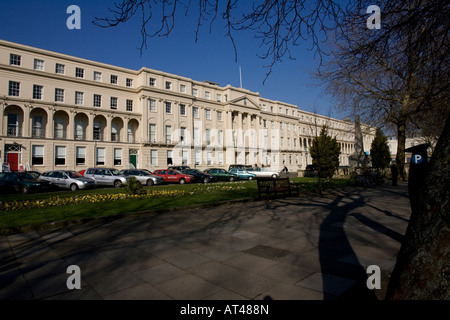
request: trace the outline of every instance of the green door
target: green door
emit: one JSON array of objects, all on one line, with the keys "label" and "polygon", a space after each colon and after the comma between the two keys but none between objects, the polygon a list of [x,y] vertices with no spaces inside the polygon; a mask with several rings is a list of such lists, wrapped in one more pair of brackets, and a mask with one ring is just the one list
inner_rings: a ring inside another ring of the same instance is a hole
[{"label": "green door", "polygon": [[135,154],[130,154],[129,159],[129,163],[135,167],[133,168],[137,168],[137,155]]}]

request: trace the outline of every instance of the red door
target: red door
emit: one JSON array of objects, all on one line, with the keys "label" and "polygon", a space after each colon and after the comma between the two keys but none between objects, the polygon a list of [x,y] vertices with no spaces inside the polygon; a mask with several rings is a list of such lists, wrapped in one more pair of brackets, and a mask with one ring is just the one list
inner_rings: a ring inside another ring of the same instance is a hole
[{"label": "red door", "polygon": [[19,168],[19,153],[8,153],[7,156],[7,161],[9,164],[11,172],[12,171],[17,171]]}]

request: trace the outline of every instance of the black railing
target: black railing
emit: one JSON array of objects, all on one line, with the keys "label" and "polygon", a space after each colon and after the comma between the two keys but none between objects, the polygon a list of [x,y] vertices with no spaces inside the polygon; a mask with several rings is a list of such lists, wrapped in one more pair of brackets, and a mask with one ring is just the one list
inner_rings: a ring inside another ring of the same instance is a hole
[{"label": "black railing", "polygon": [[21,137],[22,135],[22,131],[20,127],[14,127],[10,126],[8,127],[7,128],[7,136],[16,137]]},{"label": "black railing", "polygon": [[32,137],[35,138],[45,138],[45,130],[43,129],[38,128],[34,128],[33,130],[32,128]]}]

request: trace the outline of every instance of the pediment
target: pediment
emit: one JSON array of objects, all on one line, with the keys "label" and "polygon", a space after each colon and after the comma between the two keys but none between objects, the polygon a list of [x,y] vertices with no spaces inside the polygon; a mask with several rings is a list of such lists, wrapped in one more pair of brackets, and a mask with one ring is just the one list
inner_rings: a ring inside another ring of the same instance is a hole
[{"label": "pediment", "polygon": [[240,97],[239,97],[230,101],[229,100],[229,104],[240,106],[260,111],[261,110],[258,104],[252,99],[246,96],[242,96]]}]

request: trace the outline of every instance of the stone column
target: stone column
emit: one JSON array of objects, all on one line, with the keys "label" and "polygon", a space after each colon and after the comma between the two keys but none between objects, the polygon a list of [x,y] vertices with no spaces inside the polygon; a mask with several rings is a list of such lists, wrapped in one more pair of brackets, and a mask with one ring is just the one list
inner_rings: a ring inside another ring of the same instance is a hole
[{"label": "stone column", "polygon": [[104,137],[103,141],[110,142],[111,140],[112,121],[112,114],[107,114],[106,117],[106,125],[104,131]]},{"label": "stone column", "polygon": [[6,135],[4,131],[3,132],[4,124],[4,120],[5,122],[4,115],[5,103],[4,101],[0,103],[0,115],[1,119],[0,124],[0,134],[2,135]]},{"label": "stone column", "polygon": [[267,147],[264,143],[264,133],[261,129],[261,125],[262,117],[259,115],[255,115],[255,132],[256,130],[255,139],[256,139],[255,144],[257,155],[257,164],[260,166],[265,163],[265,156],[266,152],[263,150],[268,148]]},{"label": "stone column", "polygon": [[188,120],[187,121],[187,126],[186,130],[188,131],[186,135],[189,139],[189,141],[188,141],[185,136],[185,140],[186,144],[191,146],[192,147],[194,145],[193,138],[194,116],[193,118],[193,105],[191,104],[186,104],[186,115]]},{"label": "stone column", "polygon": [[47,138],[52,139],[54,138],[54,118],[55,108],[53,107],[49,107],[48,120],[47,122],[46,135]]},{"label": "stone column", "polygon": [[73,140],[75,136],[74,134],[75,128],[75,122],[76,110],[72,109],[71,109],[69,113],[69,119],[68,128],[67,139],[69,140]]},{"label": "stone column", "polygon": [[164,100],[159,98],[158,102],[161,107],[159,109],[157,105],[157,115],[158,121],[156,127],[156,137],[157,143],[161,143],[161,142],[165,143],[165,123],[164,125],[165,117],[165,107]]},{"label": "stone column", "polygon": [[93,141],[94,137],[93,135],[94,123],[95,114],[93,112],[89,112],[88,115],[88,124],[86,127],[86,140],[91,141]]},{"label": "stone column", "polygon": [[138,133],[136,134],[140,134],[140,141],[146,142],[149,141],[149,123],[148,125],[149,119],[149,97],[145,95],[141,95],[140,100],[141,106],[142,112],[141,110],[142,118],[142,125]]},{"label": "stone column", "polygon": [[[179,108],[180,102],[178,101],[176,101],[171,104],[173,104],[172,108],[173,120],[173,124],[172,133],[180,130],[180,112]],[[180,134],[179,134],[175,137],[174,142],[175,143],[181,142],[180,139]]]},{"label": "stone column", "polygon": [[30,131],[29,129],[31,125],[30,113],[31,111],[29,110],[33,107],[30,105],[25,105],[24,116],[22,130],[22,137],[31,137]]}]

